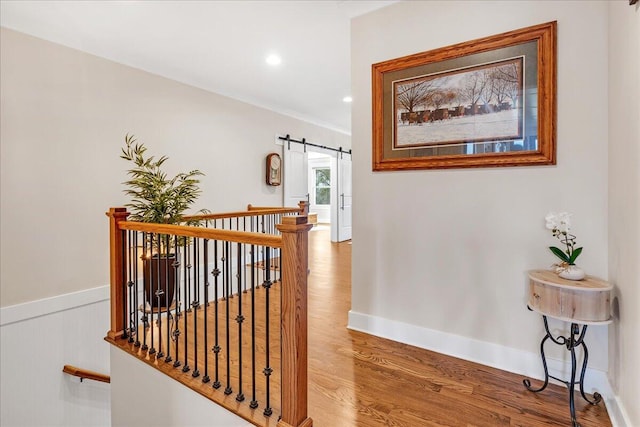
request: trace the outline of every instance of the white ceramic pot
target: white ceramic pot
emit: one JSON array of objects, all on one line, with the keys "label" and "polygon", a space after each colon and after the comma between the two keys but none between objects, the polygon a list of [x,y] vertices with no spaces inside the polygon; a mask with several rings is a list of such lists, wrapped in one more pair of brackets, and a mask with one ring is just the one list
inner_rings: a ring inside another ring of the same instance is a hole
[{"label": "white ceramic pot", "polygon": [[585,276],[585,272],[579,267],[575,265],[569,265],[563,268],[562,268],[560,272],[558,273],[559,277],[570,280],[582,280]]}]

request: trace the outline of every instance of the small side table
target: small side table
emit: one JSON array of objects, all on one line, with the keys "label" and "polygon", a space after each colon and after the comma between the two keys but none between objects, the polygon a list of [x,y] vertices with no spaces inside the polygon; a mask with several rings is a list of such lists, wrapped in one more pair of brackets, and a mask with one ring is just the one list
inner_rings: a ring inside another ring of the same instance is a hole
[{"label": "small side table", "polygon": [[[612,286],[606,281],[587,275],[584,280],[574,281],[563,279],[553,272],[546,270],[530,270],[528,274],[529,280],[528,309],[540,313],[543,318],[546,335],[542,340],[540,345],[541,357],[545,375],[544,384],[538,389],[532,389],[530,379],[523,379],[523,385],[532,392],[541,392],[547,387],[550,377],[567,385],[569,393],[569,405],[572,423],[572,427],[580,427],[575,414],[574,389],[575,385],[579,385],[581,395],[590,405],[597,405],[603,399],[599,393],[594,393],[594,400],[589,400],[584,391],[584,378],[586,371],[588,359],[588,350],[584,340],[588,325],[605,325],[611,323],[610,302]],[[549,375],[544,349],[544,345],[549,339],[554,343],[565,347],[571,354],[571,377],[568,381]],[[554,337],[550,331],[548,325],[547,316],[571,323],[569,336],[562,336]],[[583,348],[584,355],[579,382],[575,380],[577,366],[575,350],[579,345]]]}]

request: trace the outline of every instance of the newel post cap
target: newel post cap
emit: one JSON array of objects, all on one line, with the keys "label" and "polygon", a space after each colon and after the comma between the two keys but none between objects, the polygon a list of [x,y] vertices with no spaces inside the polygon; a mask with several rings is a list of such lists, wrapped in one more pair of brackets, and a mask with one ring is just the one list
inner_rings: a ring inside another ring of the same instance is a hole
[{"label": "newel post cap", "polygon": [[284,233],[289,232],[304,232],[309,230],[314,226],[308,223],[308,216],[285,216],[281,218],[281,224],[276,225],[278,230]]}]

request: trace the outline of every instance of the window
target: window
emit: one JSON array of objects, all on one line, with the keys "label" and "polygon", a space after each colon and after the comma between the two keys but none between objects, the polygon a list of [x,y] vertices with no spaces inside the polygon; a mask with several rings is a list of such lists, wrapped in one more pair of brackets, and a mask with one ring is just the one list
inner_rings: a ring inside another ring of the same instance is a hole
[{"label": "window", "polygon": [[314,168],[315,176],[315,205],[330,205],[330,168]]}]

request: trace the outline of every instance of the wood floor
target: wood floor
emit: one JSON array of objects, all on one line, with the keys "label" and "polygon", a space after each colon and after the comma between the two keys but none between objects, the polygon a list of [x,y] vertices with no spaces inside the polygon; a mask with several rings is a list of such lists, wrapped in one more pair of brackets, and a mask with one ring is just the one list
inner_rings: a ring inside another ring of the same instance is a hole
[{"label": "wood floor", "polygon": [[[351,245],[347,243],[332,244],[326,231],[311,231],[310,236],[309,324],[309,413],[316,427],[441,426],[552,426],[565,427],[571,425],[565,386],[550,385],[543,393],[535,394],[525,390],[522,381],[523,377],[488,367],[346,329],[348,312],[351,306]],[[577,416],[582,427],[611,426],[604,403],[595,406],[587,405],[576,393]]]},{"label": "wood floor", "polygon": [[[311,231],[310,235],[309,260],[309,413],[316,427],[373,427],[384,426],[407,427],[438,426],[490,427],[495,426],[554,426],[563,427],[571,425],[565,386],[550,385],[543,393],[535,394],[524,389],[521,376],[346,329],[347,314],[351,306],[351,245],[347,243],[330,243],[328,231]],[[248,410],[246,400],[242,405],[235,400],[237,389],[229,396],[223,395],[224,385],[217,391],[212,390],[211,383],[202,384],[201,377],[195,378],[124,343],[120,339],[119,346],[137,354],[142,359],[210,398],[222,401],[223,406],[239,410],[243,416],[259,425],[276,425],[279,403],[279,381],[273,375],[272,404],[275,413],[267,419],[263,416],[264,390],[260,381],[258,391],[261,407],[256,410]],[[577,418],[583,427],[611,426],[604,403],[594,406],[586,404],[577,392],[576,397]],[[272,351],[271,365],[277,368],[280,359],[277,351]],[[232,382],[237,376],[237,362],[232,368]],[[250,386],[244,385],[245,394],[250,401]],[[272,340],[270,348],[278,348],[277,340]],[[192,349],[188,359],[194,367]],[[271,290],[276,301],[277,287]],[[249,362],[245,359],[243,364],[248,371]],[[262,289],[256,292],[256,299],[263,293]],[[246,371],[242,380],[246,383],[248,375]]]}]

